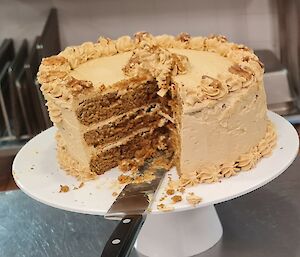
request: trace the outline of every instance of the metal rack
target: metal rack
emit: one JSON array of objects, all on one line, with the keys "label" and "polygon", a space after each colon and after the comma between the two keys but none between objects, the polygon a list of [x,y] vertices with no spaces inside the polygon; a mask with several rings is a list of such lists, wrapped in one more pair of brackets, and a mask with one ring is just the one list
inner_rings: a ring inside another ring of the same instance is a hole
[{"label": "metal rack", "polygon": [[36,79],[38,68],[42,58],[59,53],[60,49],[60,42],[58,21],[57,10],[53,8],[50,11],[43,29],[41,35],[36,37],[30,49],[29,49],[27,40],[25,38],[18,50],[15,54],[14,44],[12,39],[5,39],[0,48],[0,141],[0,157],[10,156],[16,154],[19,149],[31,138],[42,131],[53,125],[49,118],[44,98],[40,90],[40,86]]}]

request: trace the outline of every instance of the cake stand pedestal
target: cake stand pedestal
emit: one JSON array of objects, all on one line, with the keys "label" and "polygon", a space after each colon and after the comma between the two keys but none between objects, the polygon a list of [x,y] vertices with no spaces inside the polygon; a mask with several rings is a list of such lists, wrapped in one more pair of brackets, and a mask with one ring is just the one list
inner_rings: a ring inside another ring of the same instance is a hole
[{"label": "cake stand pedestal", "polygon": [[[186,189],[182,201],[173,205],[174,210],[170,212],[162,212],[158,210],[157,206],[167,187],[168,178],[177,179],[177,173],[175,169],[169,171],[157,193],[153,203],[151,212],[147,217],[135,244],[137,251],[147,256],[154,257],[184,257],[196,255],[212,247],[222,237],[222,227],[215,209],[214,204],[230,200],[250,192],[268,183],[286,170],[296,157],[299,149],[299,141],[298,134],[290,123],[280,116],[268,111],[268,117],[275,125],[278,137],[277,144],[271,156],[260,160],[256,167],[248,172],[242,172],[228,179],[224,179],[219,183],[197,185]],[[81,188],[79,181],[60,170],[56,160],[55,128],[50,128],[30,140],[18,153],[14,160],[13,167],[13,176],[19,188],[31,197],[50,206],[70,211],[95,215],[105,215],[116,198],[115,193],[121,192],[123,186],[115,182],[120,173],[118,169],[113,169],[100,176],[95,180],[87,182]],[[204,199],[196,206],[191,206],[185,199],[186,195],[192,192]],[[68,186],[69,191],[65,193],[60,192],[61,185]]]},{"label": "cake stand pedestal", "polygon": [[219,218],[214,206],[213,205],[205,207],[188,210],[181,212],[172,212],[162,215],[148,215],[148,216],[140,232],[135,245],[136,250],[143,255],[153,257],[182,257],[193,256],[207,250],[216,244],[221,238],[223,231]]}]

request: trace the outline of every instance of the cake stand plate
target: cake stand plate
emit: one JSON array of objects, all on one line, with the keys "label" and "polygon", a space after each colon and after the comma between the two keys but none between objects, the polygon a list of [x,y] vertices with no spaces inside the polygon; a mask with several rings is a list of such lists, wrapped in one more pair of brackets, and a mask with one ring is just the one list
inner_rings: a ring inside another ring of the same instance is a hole
[{"label": "cake stand plate", "polygon": [[[187,189],[183,196],[183,201],[173,205],[174,210],[170,212],[158,211],[157,206],[167,186],[167,177],[171,176],[173,180],[177,179],[176,169],[170,169],[159,190],[152,206],[151,214],[149,214],[136,242],[137,250],[147,256],[181,257],[194,255],[210,248],[222,237],[222,227],[215,209],[214,204],[229,200],[250,192],[266,184],[284,172],[294,160],[298,152],[299,146],[298,134],[290,123],[280,116],[268,111],[268,118],[274,123],[277,130],[278,138],[277,144],[271,156],[260,160],[255,169],[247,172],[241,172],[236,176],[223,180],[219,183],[209,184],[201,184]],[[81,187],[78,181],[60,169],[56,160],[56,145],[54,137],[56,129],[52,127],[33,138],[18,152],[13,164],[13,176],[19,188],[31,197],[41,202],[54,207],[74,212],[98,215],[104,215],[116,198],[115,193],[119,193],[124,187],[116,181],[121,172],[116,168],[109,171],[92,181],[87,182]],[[204,200],[194,208],[185,200],[185,196],[192,191]],[[69,187],[68,193],[60,192],[60,185]],[[167,199],[163,202],[166,206],[171,203],[171,199]]]}]

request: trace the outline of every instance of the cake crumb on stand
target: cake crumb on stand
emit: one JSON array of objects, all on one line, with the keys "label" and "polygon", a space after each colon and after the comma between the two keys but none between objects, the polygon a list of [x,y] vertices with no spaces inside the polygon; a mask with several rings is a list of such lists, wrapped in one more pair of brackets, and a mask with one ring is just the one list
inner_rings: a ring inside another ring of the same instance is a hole
[{"label": "cake crumb on stand", "polygon": [[73,190],[76,190],[82,188],[84,186],[84,182],[81,182],[78,187],[74,187]]},{"label": "cake crumb on stand", "polygon": [[60,188],[59,193],[64,193],[69,192],[70,188],[69,190],[69,186],[65,185],[60,185]]},{"label": "cake crumb on stand", "polygon": [[131,182],[132,182],[132,178],[130,176],[121,174],[118,178],[119,183],[122,184],[127,184]]},{"label": "cake crumb on stand", "polygon": [[167,189],[166,192],[167,195],[174,195],[175,191],[174,189]]},{"label": "cake crumb on stand", "polygon": [[174,203],[181,202],[182,200],[182,196],[178,195],[174,195],[171,199],[173,202]]},{"label": "cake crumb on stand", "polygon": [[194,206],[195,206],[201,202],[202,200],[203,199],[195,194],[196,193],[190,192],[192,193],[188,193],[188,195],[186,197],[187,202]]},{"label": "cake crumb on stand", "polygon": [[162,203],[157,205],[157,209],[161,211],[166,212],[174,210],[174,207],[169,205],[166,205]]}]

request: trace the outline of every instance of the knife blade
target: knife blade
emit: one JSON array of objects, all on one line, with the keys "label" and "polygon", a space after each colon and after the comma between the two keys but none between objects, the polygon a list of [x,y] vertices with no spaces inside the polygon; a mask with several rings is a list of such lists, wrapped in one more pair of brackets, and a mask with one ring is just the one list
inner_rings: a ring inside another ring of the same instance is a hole
[{"label": "knife blade", "polygon": [[152,181],[140,183],[131,183],[125,186],[104,217],[107,219],[117,220],[121,220],[107,242],[102,253],[101,257],[127,257],[130,253],[136,238],[146,218],[147,213],[152,203],[158,188],[163,180],[166,171],[164,169],[160,169],[155,173],[155,177]]}]

